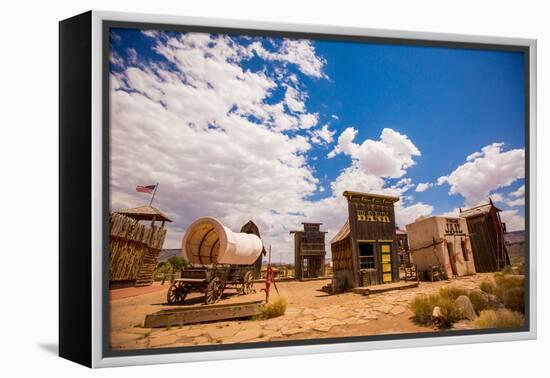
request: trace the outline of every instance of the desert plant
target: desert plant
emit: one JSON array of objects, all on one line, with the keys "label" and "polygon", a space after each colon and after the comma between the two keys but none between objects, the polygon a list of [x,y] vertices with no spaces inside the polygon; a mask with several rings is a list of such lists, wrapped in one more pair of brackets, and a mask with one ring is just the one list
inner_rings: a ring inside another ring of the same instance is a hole
[{"label": "desert plant", "polygon": [[282,315],[285,313],[287,306],[287,301],[283,297],[279,297],[273,301],[268,303],[261,307],[260,312],[256,318],[259,319],[269,319],[277,317]]},{"label": "desert plant", "polygon": [[461,312],[454,302],[454,300],[447,296],[442,296],[437,294],[428,296],[424,295],[418,296],[413,300],[412,309],[415,315],[415,319],[419,324],[426,325],[434,325],[434,320],[432,316],[433,311],[436,306],[440,308],[440,316],[437,320],[439,321],[439,326],[444,327],[448,327],[462,318]]},{"label": "desert plant", "polygon": [[419,324],[428,325],[432,325],[432,315],[434,307],[437,306],[438,296],[434,295],[426,296],[428,295],[421,295],[416,297],[413,301],[412,305],[412,309],[415,315],[415,319]]},{"label": "desert plant", "polygon": [[523,315],[517,312],[512,311],[508,309],[499,309],[497,310],[485,310],[481,312],[479,317],[474,321],[474,326],[477,328],[518,328],[522,327],[524,323],[524,319]]},{"label": "desert plant", "polygon": [[188,261],[182,257],[180,256],[171,256],[167,261],[174,271],[178,271],[184,268],[188,265]]},{"label": "desert plant", "polygon": [[439,290],[439,294],[441,298],[449,299],[450,300],[454,300],[460,296],[463,295],[467,296],[468,295],[468,291],[454,286],[446,286],[448,287],[443,287]]},{"label": "desert plant", "polygon": [[524,310],[525,304],[525,291],[523,287],[512,287],[505,291],[503,291],[501,299],[504,305],[511,310],[519,312],[524,313],[525,309]]},{"label": "desert plant", "polygon": [[450,327],[453,323],[458,321],[464,318],[463,314],[455,303],[454,299],[446,298],[441,297],[438,302],[438,305],[441,311],[441,318],[439,319],[441,327]]},{"label": "desert plant", "polygon": [[469,298],[477,314],[478,314],[482,311],[487,309],[490,308],[490,305],[486,295],[483,294],[478,291],[470,291],[468,295]]},{"label": "desert plant", "polygon": [[495,290],[495,284],[489,281],[482,281],[480,285],[480,289],[484,292],[489,294],[493,294]]}]

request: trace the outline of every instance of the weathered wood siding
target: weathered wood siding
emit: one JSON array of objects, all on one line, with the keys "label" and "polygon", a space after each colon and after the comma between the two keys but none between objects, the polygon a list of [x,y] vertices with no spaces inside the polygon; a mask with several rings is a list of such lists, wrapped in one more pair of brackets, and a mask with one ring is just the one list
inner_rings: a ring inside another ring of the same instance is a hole
[{"label": "weathered wood siding", "polygon": [[[351,242],[355,275],[355,286],[377,283],[382,283],[380,253],[380,241],[392,241],[391,253],[392,279],[394,282],[399,280],[399,269],[395,228],[395,214],[393,204],[371,203],[353,199],[348,201],[349,217],[351,236]],[[359,247],[358,242],[363,241],[374,241],[374,257],[376,273],[376,278],[373,277],[373,273],[368,273],[368,282],[363,283],[363,275],[360,270],[359,263]],[[389,221],[360,221],[357,214],[369,214],[369,212],[376,214],[387,214]]]},{"label": "weathered wood siding", "polygon": [[138,279],[152,282],[152,276],[161,249],[166,235],[166,229],[159,227],[148,227],[140,223],[136,220],[120,214],[112,214],[110,224],[110,282],[123,281],[134,281]]},{"label": "weathered wood siding", "polygon": [[490,214],[489,214],[467,219],[467,224],[473,251],[475,267],[477,272],[494,272],[500,270],[498,259],[498,233],[492,220]]}]

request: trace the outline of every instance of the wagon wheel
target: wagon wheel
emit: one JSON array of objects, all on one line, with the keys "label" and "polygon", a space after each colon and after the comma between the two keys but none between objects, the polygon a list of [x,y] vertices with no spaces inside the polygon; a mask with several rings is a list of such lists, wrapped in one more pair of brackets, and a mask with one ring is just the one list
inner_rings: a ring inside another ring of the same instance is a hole
[{"label": "wagon wheel", "polygon": [[175,281],[170,287],[167,294],[167,300],[168,304],[182,303],[187,295],[189,291],[187,285],[184,283],[180,281]]},{"label": "wagon wheel", "polygon": [[243,279],[243,283],[241,289],[241,294],[246,295],[250,293],[251,293],[253,284],[252,279],[253,281],[253,275],[251,271],[247,271],[244,276]]},{"label": "wagon wheel", "polygon": [[205,295],[205,304],[212,304],[218,301],[221,297],[224,290],[225,285],[223,281],[218,277],[214,277],[208,284]]}]

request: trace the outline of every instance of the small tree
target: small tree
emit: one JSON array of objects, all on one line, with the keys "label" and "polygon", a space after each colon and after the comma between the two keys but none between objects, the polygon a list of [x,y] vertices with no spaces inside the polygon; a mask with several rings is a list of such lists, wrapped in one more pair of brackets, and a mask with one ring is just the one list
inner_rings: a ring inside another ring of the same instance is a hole
[{"label": "small tree", "polygon": [[183,258],[184,257],[178,256],[172,256],[167,260],[168,264],[172,267],[173,271],[178,271],[184,268],[188,265],[188,261]]}]

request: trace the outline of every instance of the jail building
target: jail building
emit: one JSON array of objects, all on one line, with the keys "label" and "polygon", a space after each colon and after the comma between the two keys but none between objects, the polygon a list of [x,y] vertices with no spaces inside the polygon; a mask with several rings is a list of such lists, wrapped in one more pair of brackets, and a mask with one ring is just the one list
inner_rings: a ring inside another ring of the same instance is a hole
[{"label": "jail building", "polygon": [[335,290],[342,290],[357,287],[374,285],[399,281],[399,260],[397,252],[397,242],[395,220],[394,205],[399,199],[398,197],[349,191],[345,191],[343,195],[347,199],[348,213],[348,219],[342,228],[331,241],[331,247]]},{"label": "jail building", "polygon": [[457,276],[464,276],[476,273],[476,267],[474,263],[474,258],[468,229],[465,218],[451,217],[433,216],[426,218],[421,218],[413,223],[406,226],[412,258],[419,272],[431,272],[435,270],[441,271],[445,278],[451,278]]},{"label": "jail building", "polygon": [[304,229],[290,231],[290,235],[294,235],[295,263],[295,278],[300,279],[305,279],[321,277],[325,276],[325,258],[326,254],[325,241],[325,236],[326,232],[320,230],[321,223],[302,223]]}]

